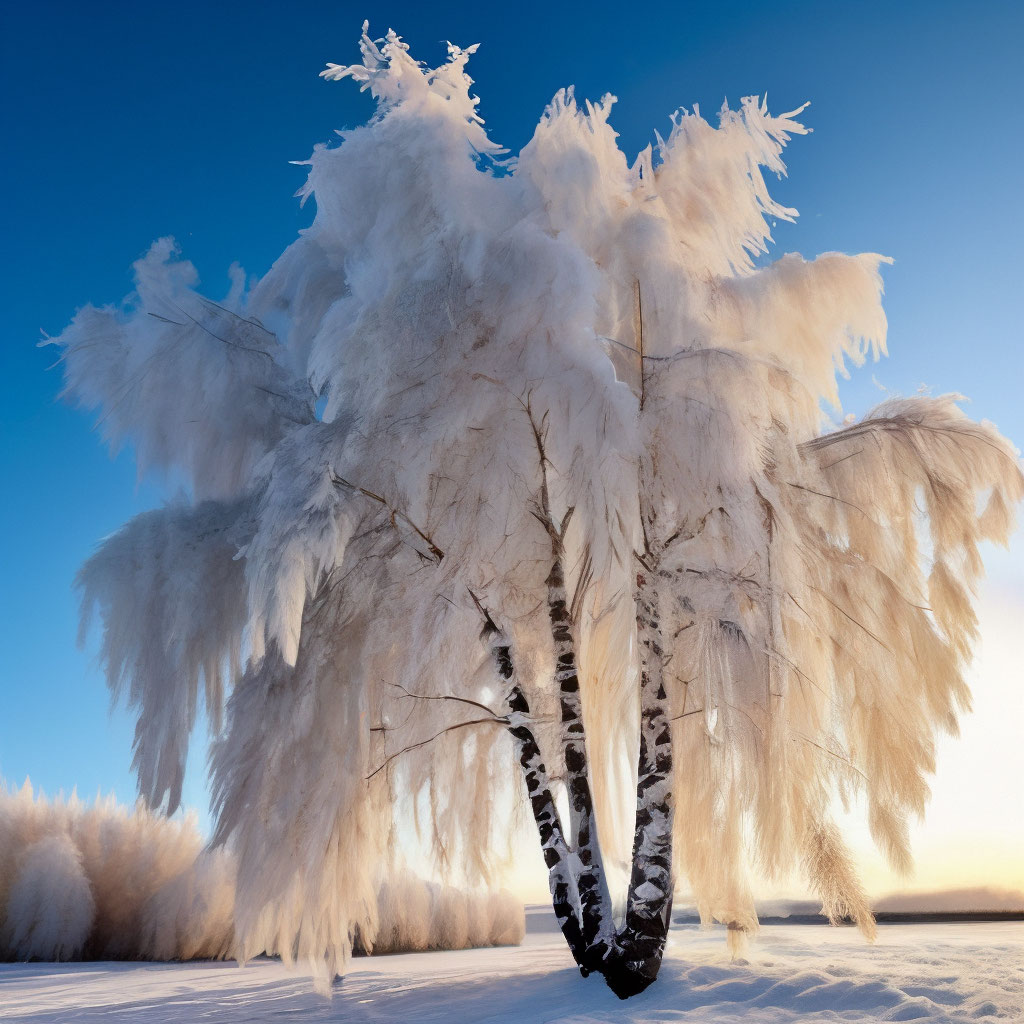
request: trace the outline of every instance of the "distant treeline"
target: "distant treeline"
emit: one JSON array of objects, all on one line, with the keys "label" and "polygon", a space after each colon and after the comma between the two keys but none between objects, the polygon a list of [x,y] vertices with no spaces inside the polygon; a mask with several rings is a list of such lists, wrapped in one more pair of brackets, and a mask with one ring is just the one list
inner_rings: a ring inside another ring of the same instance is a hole
[{"label": "distant treeline", "polygon": [[[1024,921],[1024,910],[1011,911],[969,911],[957,912],[947,911],[925,912],[875,912],[876,923],[883,924],[962,923],[1012,921]],[[818,913],[797,913],[788,915],[759,916],[759,925],[830,925],[830,920]],[[683,911],[673,914],[673,925],[701,924],[700,917],[696,912]],[[847,918],[838,923],[855,927],[857,922]]]}]

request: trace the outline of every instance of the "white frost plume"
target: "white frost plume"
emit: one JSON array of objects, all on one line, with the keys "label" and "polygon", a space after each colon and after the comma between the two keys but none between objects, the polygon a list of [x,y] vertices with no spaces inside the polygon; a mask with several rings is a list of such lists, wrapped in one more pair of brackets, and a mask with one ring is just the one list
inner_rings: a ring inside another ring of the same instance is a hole
[{"label": "white frost plume", "polygon": [[[418,916],[399,927],[390,916],[399,890],[377,888],[401,830],[415,829],[443,880],[492,885],[507,853],[512,805],[527,806],[509,719],[512,675],[497,677],[480,629],[510,655],[550,784],[573,783],[561,729],[550,604],[553,549],[564,564],[564,612],[578,659],[589,768],[605,851],[629,855],[641,685],[637,594],[661,613],[644,627],[663,668],[665,808],[675,807],[667,871],[688,877],[703,916],[727,922],[736,941],[757,928],[748,863],[778,875],[799,866],[831,914],[873,926],[854,867],[827,810],[835,794],[867,793],[874,836],[896,866],[907,867],[906,816],[924,810],[937,730],[952,730],[969,697],[962,677],[975,634],[971,599],[982,538],[1005,543],[1024,489],[1016,450],[989,425],[970,422],[951,396],[892,400],[851,426],[827,432],[823,407],[838,405],[836,375],[887,350],[879,254],[766,257],[772,219],[797,216],[770,198],[764,173],[784,174],[783,145],[806,128],[751,97],[712,126],[695,111],[676,114],[670,134],[629,164],[610,125],[613,97],[580,106],[570,90],[559,92],[516,159],[487,137],[465,67],[474,48],[453,47],[441,68],[421,66],[396,34],[375,41],[363,30],[361,64],[329,67],[325,78],[356,80],[378,101],[375,117],[313,153],[303,197],[316,199],[315,219],[263,278],[214,305],[194,291],[195,273],[162,241],[137,266],[137,291],[122,310],[84,310],[61,337],[70,395],[100,409],[108,437],[135,442],[140,470],[167,469],[190,483],[192,503],[146,514],[106,541],[81,574],[87,605],[100,607],[109,684],[140,712],[135,761],[146,800],[175,806],[201,683],[215,729],[224,691],[233,687],[211,757],[218,834],[237,864],[236,941],[247,955],[268,947],[309,962],[324,985],[360,944],[431,943]],[[432,899],[431,919],[453,944],[497,929],[442,888]]]},{"label": "white frost plume", "polygon": [[136,451],[140,470],[175,470],[199,498],[225,498],[237,495],[256,461],[295,426],[312,420],[313,395],[306,383],[287,370],[279,341],[253,316],[247,314],[244,272],[232,267],[232,289],[220,304],[195,292],[198,276],[192,264],[178,259],[174,240],[165,238],[155,242],[148,253],[134,264],[136,290],[119,308],[85,306],[58,340],[65,369],[65,396],[86,407],[103,409],[99,425],[115,450],[129,439]]},{"label": "white frost plume", "polygon": [[169,813],[180,806],[187,748],[202,694],[211,730],[220,731],[226,683],[232,685],[240,673],[242,635],[247,616],[243,564],[236,555],[252,535],[251,514],[245,500],[221,503],[175,504],[137,516],[106,541],[81,569],[77,582],[82,592],[83,638],[97,606],[103,626],[101,657],[113,693],[138,711],[134,764],[141,793],[153,808],[165,802]]}]

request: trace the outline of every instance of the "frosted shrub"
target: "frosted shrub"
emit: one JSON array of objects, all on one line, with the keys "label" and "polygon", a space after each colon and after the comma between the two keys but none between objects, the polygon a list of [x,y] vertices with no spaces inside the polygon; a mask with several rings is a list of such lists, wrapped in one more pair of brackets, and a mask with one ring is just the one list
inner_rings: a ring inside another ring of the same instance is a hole
[{"label": "frosted shrub", "polygon": [[94,922],[95,905],[89,881],[83,869],[81,854],[67,834],[49,835],[29,845],[23,852],[9,891],[4,914],[3,943],[15,959],[73,960],[82,953]]},{"label": "frosted shrub", "polygon": [[[108,798],[87,806],[76,799],[51,801],[34,795],[28,782],[17,792],[0,787],[0,960],[142,959],[147,960],[225,959],[237,956],[234,925],[235,863],[230,851],[204,849],[193,819],[169,820],[140,806],[130,811]],[[380,924],[372,951],[376,954],[519,943],[524,933],[523,906],[505,891],[466,892],[430,884],[400,867],[392,867],[377,892],[375,907]],[[274,937],[270,934],[256,952],[280,953]]]},{"label": "frosted shrub", "polygon": [[[16,792],[0,787],[0,956],[6,959],[176,959],[223,956],[226,952],[223,930],[224,906],[230,919],[233,886],[230,876],[207,877],[195,867],[202,843],[193,819],[171,821],[140,806],[130,810],[107,798],[87,806],[77,799],[50,801],[34,794],[28,782]],[[205,899],[185,898],[201,875],[205,878]]]}]

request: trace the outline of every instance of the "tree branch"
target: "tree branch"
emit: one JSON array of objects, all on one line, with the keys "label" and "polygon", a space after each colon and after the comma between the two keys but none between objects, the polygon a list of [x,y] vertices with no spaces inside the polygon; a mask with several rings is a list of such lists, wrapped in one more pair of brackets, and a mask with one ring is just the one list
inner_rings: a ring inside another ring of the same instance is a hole
[{"label": "tree branch", "polygon": [[[413,750],[427,745],[447,733],[470,726],[484,724],[499,724],[506,727],[510,724],[508,718],[494,717],[495,718],[469,720],[449,726],[430,737],[401,749],[388,757],[366,777],[364,781],[369,781],[398,757]],[[385,728],[370,730],[372,731],[389,731]]]},{"label": "tree branch", "polygon": [[404,512],[391,505],[383,496],[351,482],[342,477],[331,468],[331,479],[333,484],[359,493],[383,506],[389,511],[392,525],[397,528],[396,520],[400,518],[422,539],[427,546],[432,559],[439,564],[444,557],[444,551],[440,549],[430,536],[422,529]]},{"label": "tree branch", "polygon": [[403,696],[411,698],[426,700],[435,700],[450,701],[465,704],[486,712],[491,715],[497,720],[505,722],[503,717],[498,715],[493,709],[481,703],[468,698],[461,697],[454,695],[429,695],[413,693],[400,684],[396,682],[394,685],[403,691]]}]

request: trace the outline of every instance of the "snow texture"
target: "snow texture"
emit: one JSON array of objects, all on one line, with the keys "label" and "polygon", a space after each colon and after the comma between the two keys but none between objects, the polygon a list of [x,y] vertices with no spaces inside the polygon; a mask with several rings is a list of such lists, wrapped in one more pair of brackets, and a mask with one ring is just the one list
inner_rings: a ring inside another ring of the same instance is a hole
[{"label": "snow texture", "polygon": [[[221,959],[236,956],[234,928],[235,865],[229,851],[204,849],[193,820],[171,821],[140,806],[130,811],[108,799],[87,807],[74,798],[67,802],[35,797],[28,783],[13,793],[0,787],[0,960]],[[356,938],[361,951],[374,953],[516,944],[523,938],[523,905],[505,891],[464,891],[430,883],[400,870],[378,885],[374,908],[379,923],[373,943]],[[278,936],[268,933],[259,952],[279,953]]]},{"label": "snow texture", "polygon": [[0,965],[0,1016],[30,1024],[192,1023],[279,1020],[369,1022],[440,1021],[481,1022],[586,1022],[729,1024],[740,1021],[774,1024],[835,1021],[864,1024],[886,1021],[917,1021],[923,1024],[967,1024],[1024,1019],[1024,945],[1019,924],[927,925],[882,925],[877,945],[865,945],[852,929],[800,925],[764,926],[747,960],[730,961],[720,936],[691,926],[673,928],[659,983],[623,1005],[605,986],[582,985],[550,911],[529,915],[531,933],[520,949],[433,953],[354,961],[345,978],[334,986],[334,1002],[328,1003],[279,963],[261,958],[243,969],[221,964],[152,965],[148,964]]},{"label": "snow texture", "polygon": [[216,304],[199,295],[195,271],[165,238],[135,265],[136,290],[119,308],[84,308],[59,338],[68,398],[96,410],[111,445],[133,444],[141,472],[166,471],[188,487],[184,502],[141,516],[105,542],[80,575],[86,608],[98,609],[110,686],[139,713],[135,760],[142,794],[152,806],[177,807],[188,740],[200,699],[216,736],[211,759],[218,839],[237,863],[236,929],[246,953],[273,945],[310,964],[322,988],[345,965],[356,932],[371,944],[380,926],[376,888],[401,830],[414,824],[440,878],[477,885],[497,877],[523,785],[474,597],[485,603],[510,644],[546,766],[560,783],[556,683],[544,595],[552,548],[536,513],[541,474],[526,406],[544,433],[553,521],[567,523],[563,552],[591,774],[606,859],[629,861],[639,722],[634,551],[656,551],[660,639],[672,750],[672,873],[692,886],[704,920],[725,922],[736,940],[757,930],[749,863],[776,879],[799,866],[832,917],[853,916],[870,936],[874,923],[845,845],[827,810],[836,794],[866,793],[874,837],[896,867],[909,868],[906,816],[924,812],[938,731],[953,731],[970,697],[962,675],[976,634],[972,600],[982,539],[1005,542],[1024,488],[1015,449],[989,424],[968,420],[952,395],[890,400],[858,422],[831,430],[837,375],[886,349],[880,255],[786,255],[767,263],[771,220],[797,216],[770,198],[764,174],[784,174],[783,146],[806,127],[751,96],[710,124],[696,109],[675,114],[669,134],[628,163],[609,121],[614,98],[579,104],[570,89],[556,95],[524,150],[512,159],[486,134],[465,68],[473,48],[452,47],[440,68],[421,66],[394,33],[376,42],[363,30],[361,64],[328,66],[326,79],[352,79],[377,100],[375,117],[312,153],[303,198],[315,198],[315,219],[259,281],[233,269],[231,292]]}]

